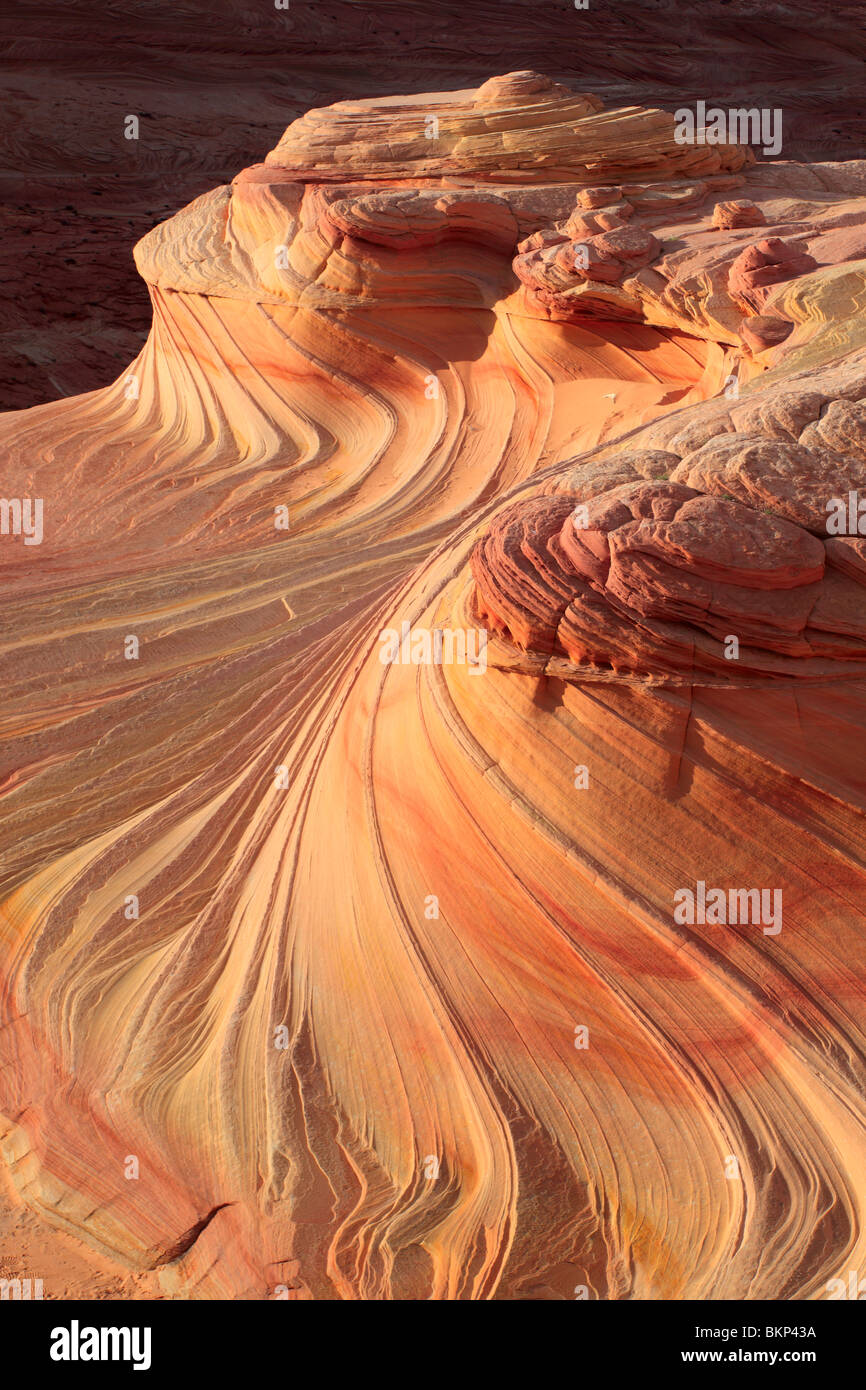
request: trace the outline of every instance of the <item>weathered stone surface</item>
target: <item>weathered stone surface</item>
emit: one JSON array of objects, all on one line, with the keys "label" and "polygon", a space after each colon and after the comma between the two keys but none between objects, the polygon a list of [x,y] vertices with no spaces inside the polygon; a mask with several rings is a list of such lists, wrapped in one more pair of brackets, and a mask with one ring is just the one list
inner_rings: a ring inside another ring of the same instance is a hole
[{"label": "weathered stone surface", "polygon": [[817,267],[815,259],[796,245],[777,237],[767,238],[744,250],[731,267],[728,283],[731,294],[745,306],[760,313],[767,299],[771,286],[793,279]]},{"label": "weathered stone surface", "polygon": [[[152,225],[261,154],[294,117],[350,94],[357,96],[475,88],[485,75],[535,65],[565,87],[594,92],[608,109],[619,105],[679,107],[711,94],[720,106],[784,106],[782,189],[793,161],[830,161],[840,170],[866,150],[866,119],[860,99],[864,42],[849,6],[836,24],[824,24],[817,44],[814,9],[800,0],[748,0],[748,22],[725,0],[684,7],[679,0],[631,0],[627,16],[619,5],[596,5],[592,14],[530,0],[509,0],[507,23],[496,0],[476,0],[471,18],[462,0],[364,6],[340,0],[276,9],[272,0],[218,0],[203,12],[182,0],[151,0],[145,12],[102,4],[97,20],[92,0],[65,0],[50,11],[34,0],[17,0],[14,33],[3,59],[8,122],[2,217],[7,269],[0,273],[0,401],[7,410],[100,388],[123,371],[148,333],[151,303],[127,251]],[[140,141],[123,138],[124,116],[131,110],[142,114]]]},{"label": "weathered stone surface", "polygon": [[[848,258],[866,190],[860,165],[756,164],[749,150],[676,146],[670,113],[615,105],[519,70],[464,90],[338,103],[294,121],[267,161],[197,199],[136,247],[155,313],[149,341],[111,387],[0,420],[5,493],[45,501],[42,544],[0,535],[0,576],[12,621],[0,658],[4,695],[0,838],[0,1146],[19,1198],[116,1269],[127,1297],[457,1300],[590,1297],[609,1299],[808,1299],[865,1254],[862,1192],[866,781],[856,752],[866,720],[866,554],[860,533],[828,534],[828,503],[855,494],[866,463],[864,269]],[[785,922],[678,920],[673,895],[697,882],[782,895]],[[766,215],[767,260],[746,258],[740,300],[728,283],[755,232],[712,224],[714,207],[743,193]],[[744,354],[743,337],[773,317],[794,325],[784,341]],[[412,655],[417,635],[465,638],[442,663]]]},{"label": "weathered stone surface", "polygon": [[765,315],[759,315],[744,320],[740,331],[744,342],[753,353],[759,353],[769,348],[777,346],[789,336],[794,327],[793,323],[780,317]]},{"label": "weathered stone surface", "polygon": [[763,212],[754,203],[747,199],[736,199],[719,202],[715,206],[713,212],[713,228],[728,230],[738,228],[765,225],[766,218]]}]

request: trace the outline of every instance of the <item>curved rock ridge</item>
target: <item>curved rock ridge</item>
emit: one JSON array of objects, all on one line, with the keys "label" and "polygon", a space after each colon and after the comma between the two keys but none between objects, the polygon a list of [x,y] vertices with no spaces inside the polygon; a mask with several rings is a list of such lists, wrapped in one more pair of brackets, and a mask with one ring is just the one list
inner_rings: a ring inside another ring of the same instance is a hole
[{"label": "curved rock ridge", "polygon": [[[630,177],[664,185],[654,196],[641,184],[642,203],[654,209],[690,200],[669,179],[697,173],[728,186],[732,172],[755,162],[748,146],[678,145],[672,115],[633,107],[604,112],[597,97],[573,93],[537,73],[516,73],[488,81],[475,91],[342,104],[310,112],[292,124],[264,164],[242,172],[230,187],[211,191],[140,241],[135,253],[139,271],[149,284],[165,289],[316,307],[338,307],[378,301],[492,303],[501,297],[512,275],[502,255],[513,258],[518,241],[589,203],[599,179]],[[648,260],[624,244],[647,235],[634,228],[613,240],[630,264]],[[441,248],[431,265],[429,247]],[[707,184],[688,185],[706,195]]]},{"label": "curved rock ridge", "polygon": [[783,290],[809,283],[811,273],[866,257],[866,186],[858,166],[783,166],[756,162],[750,147],[677,144],[670,114],[631,108],[602,112],[597,97],[571,94],[537,73],[515,73],[468,92],[345,103],[313,111],[293,124],[265,163],[243,171],[230,186],[211,191],[142,239],[134,253],[142,277],[154,288],[272,305],[334,310],[376,306],[496,307],[515,294],[513,312],[558,321],[632,321],[683,332],[761,359],[787,340],[797,319],[769,303]]},{"label": "curved rock ridge", "polygon": [[348,101],[311,111],[290,125],[265,164],[317,182],[348,177],[408,179],[470,176],[473,180],[531,183],[557,180],[597,182],[606,174],[638,176],[646,170],[666,169],[671,175],[736,170],[754,159],[750,148],[738,145],[679,144],[675,138],[675,120],[669,113],[632,107],[606,111],[597,95],[570,92],[568,88],[534,72],[518,72],[488,80],[478,89],[367,101]]},{"label": "curved rock ridge", "polygon": [[[41,542],[0,534],[0,570],[12,619],[0,643],[3,747],[0,790],[0,1147],[17,1191],[32,1210],[173,1297],[329,1299],[810,1299],[863,1260],[865,781],[856,752],[864,718],[864,536],[827,533],[827,501],[856,492],[866,449],[862,166],[759,165],[735,151],[736,170],[673,164],[669,116],[607,111],[536,74],[519,72],[459,94],[341,104],[295,122],[274,156],[184,209],[136,248],[155,306],[151,338],[124,376],[103,391],[2,417],[4,491],[45,504]],[[798,250],[757,313],[729,290],[730,269],[747,247],[778,237]],[[751,919],[677,910],[701,886],[745,896]],[[582,280],[582,257],[543,253],[592,242],[601,279]],[[774,318],[792,326],[784,339],[741,337],[742,325]],[[424,133],[424,114],[439,118],[441,150]],[[575,289],[592,308],[557,307]]]},{"label": "curved rock ridge", "polygon": [[[356,95],[471,87],[489,74],[533,64],[575,90],[599,95],[607,107],[661,105],[671,112],[710,94],[716,107],[784,108],[784,160],[859,160],[866,140],[866,117],[859,102],[865,42],[856,4],[843,6],[840,21],[816,33],[814,9],[803,0],[704,0],[688,8],[674,0],[636,0],[578,12],[571,3],[540,6],[536,0],[510,0],[507,19],[494,0],[476,0],[470,24],[461,0],[441,0],[426,9],[415,3],[366,5],[337,0],[276,10],[273,1],[241,0],[208,11],[206,25],[194,9],[155,0],[132,35],[124,7],[106,7],[96,29],[90,0],[63,0],[46,31],[42,6],[25,0],[16,7],[15,43],[8,48],[8,167],[4,203],[4,246],[9,254],[0,355],[1,398],[8,410],[94,389],[124,370],[149,328],[148,304],[127,253],[130,241],[213,182],[215,170],[236,170],[248,161],[259,131],[274,145],[277,133],[305,110],[342,97],[339,74],[347,72]],[[140,142],[128,142],[119,134],[134,90],[142,117]],[[45,101],[44,66],[53,64],[52,101]],[[76,111],[75,120],[56,121],[59,108]],[[75,197],[68,191],[75,170]]]}]

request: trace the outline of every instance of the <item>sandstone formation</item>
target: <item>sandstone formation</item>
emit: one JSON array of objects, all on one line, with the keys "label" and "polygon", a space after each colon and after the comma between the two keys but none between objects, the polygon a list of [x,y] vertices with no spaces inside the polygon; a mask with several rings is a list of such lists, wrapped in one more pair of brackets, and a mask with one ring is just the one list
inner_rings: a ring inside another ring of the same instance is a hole
[{"label": "sandstone formation", "polygon": [[[134,1296],[324,1299],[804,1299],[823,1297],[827,1279],[863,1263],[865,780],[855,752],[866,712],[866,536],[827,529],[828,502],[855,494],[866,463],[866,165],[765,163],[744,147],[678,145],[670,113],[611,103],[535,72],[515,71],[457,91],[339,103],[296,119],[264,161],[202,196],[139,241],[135,260],[153,299],[153,328],[141,353],[109,388],[2,417],[0,432],[7,497],[43,499],[42,543],[0,535],[0,571],[12,620],[0,651],[4,687],[0,907],[0,1146],[11,1183],[30,1211],[131,1273]],[[383,660],[382,633],[487,634],[482,661]],[[741,921],[676,916],[677,895],[698,885],[779,899],[773,915]]]},{"label": "sandstone formation", "polygon": [[713,227],[728,230],[736,228],[757,226],[765,224],[765,217],[761,210],[748,199],[737,199],[716,203],[713,214]]},{"label": "sandstone formation", "polygon": [[[840,161],[859,158],[866,147],[866,123],[861,96],[866,37],[856,4],[829,18],[809,0],[706,0],[685,7],[677,0],[597,0],[583,12],[566,3],[509,0],[506,24],[500,0],[473,0],[470,19],[464,0],[394,0],[386,4],[360,4],[353,0],[316,0],[279,9],[269,0],[153,0],[137,8],[93,0],[66,0],[49,11],[36,0],[16,0],[0,65],[8,130],[1,150],[4,268],[0,268],[0,409],[19,408],[101,387],[125,368],[148,333],[149,302],[132,260],[131,247],[149,228],[271,148],[292,117],[343,98],[478,87],[492,74],[533,66],[570,89],[597,94],[608,108],[628,105],[673,111],[712,94],[718,105],[784,109],[783,160]],[[140,139],[125,139],[126,115],[140,117]]]}]

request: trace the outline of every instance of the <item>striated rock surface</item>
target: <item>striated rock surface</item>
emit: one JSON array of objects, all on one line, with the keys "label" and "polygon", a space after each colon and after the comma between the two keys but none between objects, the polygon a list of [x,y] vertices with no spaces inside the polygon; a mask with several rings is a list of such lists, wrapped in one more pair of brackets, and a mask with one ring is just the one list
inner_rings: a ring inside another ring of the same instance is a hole
[{"label": "striated rock surface", "polygon": [[761,209],[748,199],[727,200],[716,204],[713,213],[713,227],[728,230],[736,228],[764,225],[766,219]]},{"label": "striated rock surface", "polygon": [[795,244],[774,237],[762,240],[747,248],[737,257],[729,271],[728,284],[731,295],[747,309],[752,309],[759,313],[766,301],[773,286],[796,278],[816,268],[817,263],[811,255],[799,249]]},{"label": "striated rock surface", "polygon": [[[687,8],[676,0],[596,1],[584,12],[567,3],[541,6],[534,0],[510,0],[505,24],[500,0],[474,0],[471,23],[463,0],[362,5],[352,0],[323,0],[277,9],[271,0],[210,0],[206,10],[185,0],[150,0],[145,8],[67,0],[50,11],[35,0],[17,0],[0,63],[8,121],[2,148],[3,201],[0,210],[7,267],[0,274],[0,409],[19,408],[101,387],[136,355],[149,326],[149,304],[128,250],[156,222],[271,148],[292,118],[342,98],[476,88],[492,74],[536,66],[566,88],[599,95],[607,108],[629,105],[673,111],[711,96],[721,106],[784,109],[783,159],[837,162],[860,157],[866,145],[866,122],[860,97],[866,38],[856,3],[824,23],[808,0],[706,0]],[[124,138],[126,114],[140,117],[140,140]]]},{"label": "striated rock surface", "polygon": [[[755,678],[863,679],[866,635],[859,571],[841,575],[833,557],[836,538],[826,536],[828,488],[841,486],[846,496],[862,463],[855,455],[820,456],[805,447],[734,433],[714,439],[681,459],[670,453],[671,473],[608,486],[585,503],[579,490],[520,503],[501,514],[471,556],[479,617],[526,652],[567,657],[579,679],[618,677],[659,678],[676,685],[755,683]],[[725,644],[731,635],[738,641],[734,659]]]},{"label": "striated rock surface", "polygon": [[[15,1190],[31,1211],[130,1272],[133,1296],[323,1299],[810,1299],[863,1258],[865,777],[854,753],[866,716],[866,538],[828,528],[828,502],[855,494],[866,463],[865,170],[862,165],[760,165],[746,148],[676,145],[671,114],[610,104],[537,73],[516,70],[461,91],[340,103],[295,120],[269,156],[146,235],[135,250],[155,315],[145,349],[108,389],[2,417],[0,432],[7,497],[43,501],[43,536],[0,535],[0,573],[12,621],[0,646],[4,747],[0,779],[0,1149]],[[759,916],[717,918],[675,909],[699,885],[758,899]],[[450,636],[451,660],[425,659],[421,633]]]}]

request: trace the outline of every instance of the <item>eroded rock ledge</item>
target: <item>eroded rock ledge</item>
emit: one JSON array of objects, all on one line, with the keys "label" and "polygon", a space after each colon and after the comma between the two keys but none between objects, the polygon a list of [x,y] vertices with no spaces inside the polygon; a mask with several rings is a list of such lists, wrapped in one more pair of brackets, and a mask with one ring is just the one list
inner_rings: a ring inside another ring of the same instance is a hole
[{"label": "eroded rock ledge", "polygon": [[[760,679],[863,679],[866,654],[866,540],[860,536],[835,536],[828,531],[829,500],[855,493],[866,467],[866,384],[858,371],[814,380],[808,388],[767,396],[731,412],[737,427],[683,453],[654,449],[613,454],[604,464],[576,468],[538,494],[500,513],[472,554],[479,618],[535,660],[527,669],[567,670],[563,661],[548,663],[547,657],[568,658],[574,680],[607,674],[668,679],[679,684],[753,682]],[[726,641],[737,638],[736,657],[726,654]]]}]

